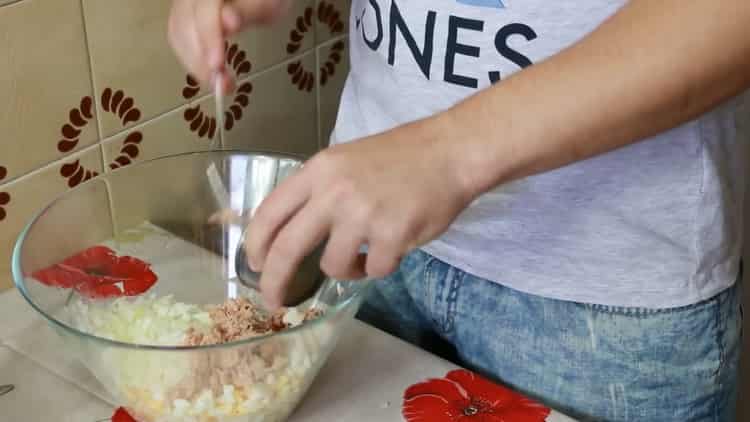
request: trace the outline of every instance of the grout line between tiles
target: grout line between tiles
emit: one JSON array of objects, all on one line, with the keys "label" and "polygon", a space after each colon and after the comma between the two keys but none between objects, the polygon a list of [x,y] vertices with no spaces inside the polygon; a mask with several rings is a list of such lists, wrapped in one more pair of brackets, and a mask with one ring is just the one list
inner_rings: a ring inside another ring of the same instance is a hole
[{"label": "grout line between tiles", "polygon": [[315,48],[315,66],[316,106],[316,115],[317,137],[317,150],[320,151],[323,149],[321,115],[321,102],[322,86],[320,78],[321,76],[321,53],[322,45]]},{"label": "grout line between tiles", "polygon": [[[99,100],[96,88],[95,78],[93,66],[93,62],[89,40],[87,23],[84,8],[83,0],[79,0],[82,24],[83,22],[83,35],[90,78],[90,85],[92,94],[94,111],[96,115],[97,142],[101,144],[103,132],[101,121],[101,114],[97,105]],[[103,171],[107,172],[106,164],[106,160],[103,149],[101,151],[102,165]]]},{"label": "grout line between tiles", "polygon": [[[84,7],[83,0],[79,1],[83,30],[84,40],[88,62],[93,102],[93,106],[96,118],[97,144],[99,147],[100,158],[102,167],[102,175],[110,172],[106,157],[103,139],[103,128],[101,120],[102,115],[98,106],[99,99],[95,77],[88,32],[88,27]],[[117,219],[111,185],[109,179],[103,179],[105,183],[110,216],[112,225],[113,236],[118,233],[117,223]]]},{"label": "grout line between tiles", "polygon": [[70,152],[65,155],[49,160],[42,162],[39,166],[32,168],[32,169],[5,179],[0,184],[0,190],[4,187],[15,183],[35,174],[36,173],[49,168],[58,163],[71,157],[82,153],[90,148],[98,145],[98,140],[90,145],[79,147]]},{"label": "grout line between tiles", "polygon": [[27,1],[25,0],[13,0],[0,6],[0,8],[11,6],[15,5],[24,1]]},{"label": "grout line between tiles", "polygon": [[[81,149],[57,159],[46,163],[39,167],[34,168],[33,170],[13,178],[8,181],[0,185],[0,190],[11,185],[22,182],[38,174],[51,169],[68,159],[75,156],[80,156],[84,155],[94,148],[100,148],[101,146],[99,142],[82,148]],[[1,293],[5,291],[0,291]]]},{"label": "grout line between tiles", "polygon": [[347,39],[350,35],[346,33],[334,37],[321,43],[316,46],[318,48],[327,47],[339,41]]}]

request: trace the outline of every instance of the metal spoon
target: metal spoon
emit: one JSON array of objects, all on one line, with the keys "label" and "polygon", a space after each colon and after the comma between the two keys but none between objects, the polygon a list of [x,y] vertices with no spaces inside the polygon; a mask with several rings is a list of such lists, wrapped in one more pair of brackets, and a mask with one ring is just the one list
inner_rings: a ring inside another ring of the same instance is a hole
[{"label": "metal spoon", "polygon": [[[320,269],[320,260],[323,252],[324,244],[322,244],[311,253],[302,262],[295,273],[291,282],[285,291],[282,301],[282,305],[288,307],[294,307],[298,306],[307,300],[313,298],[312,308],[318,305],[319,297],[323,290],[321,287],[327,278]],[[235,258],[235,271],[240,282],[246,286],[255,290],[260,290],[260,285],[261,273],[253,271],[250,267],[247,261],[247,255],[244,244],[247,231],[245,229],[240,239],[237,252]]]},{"label": "metal spoon", "polygon": [[[305,258],[301,264],[283,298],[282,305],[291,307],[300,305],[308,299],[313,298],[313,306],[318,305],[320,289],[326,278],[319,266],[320,259],[323,251],[323,244],[310,255]],[[244,286],[260,291],[260,273],[253,271],[247,261],[247,254],[244,246],[247,229],[242,232],[235,258],[235,270],[238,279]],[[222,209],[230,209],[229,195],[213,162],[207,171],[210,185],[217,201]],[[220,134],[224,125],[224,95],[220,77],[216,77],[214,89],[217,122]],[[281,160],[277,160],[273,163],[275,178],[277,180],[282,173],[292,171],[295,166],[286,164]],[[276,185],[276,180],[271,184],[264,186],[254,186],[254,196],[258,196],[258,198],[247,198],[251,201],[259,203],[259,198],[265,196],[272,185]],[[251,215],[258,203],[248,211]]]},{"label": "metal spoon", "polygon": [[[321,244],[316,250],[305,258],[300,265],[289,287],[284,293],[282,305],[288,307],[295,307],[314,297],[313,306],[318,306],[319,296],[315,296],[315,292],[321,292],[321,287],[326,278],[320,268],[320,260],[322,256],[324,244]],[[248,208],[239,219],[244,225],[276,183],[280,171],[291,171],[285,168],[283,161],[274,158],[267,162],[256,162],[249,164],[248,173],[252,175],[253,169],[249,166],[259,166],[255,168],[269,171],[272,173],[260,172],[268,175],[268,178],[251,179],[245,202]],[[245,241],[247,234],[247,226],[240,237],[234,259],[235,271],[238,281],[245,286],[259,292],[261,275],[251,269],[247,261],[247,253],[245,249]],[[207,170],[208,181],[215,199],[222,210],[231,209],[230,196],[213,162]]]},{"label": "metal spoon", "polygon": [[[220,140],[223,136],[224,124],[224,95],[222,83],[221,84],[222,79],[217,76],[215,82],[215,94],[214,92],[216,110],[217,132],[218,136],[216,138]],[[214,150],[215,142],[213,139],[210,146]]]},{"label": "metal spoon", "polygon": [[0,396],[2,396],[14,390],[14,385],[10,384],[6,385],[0,385]]}]

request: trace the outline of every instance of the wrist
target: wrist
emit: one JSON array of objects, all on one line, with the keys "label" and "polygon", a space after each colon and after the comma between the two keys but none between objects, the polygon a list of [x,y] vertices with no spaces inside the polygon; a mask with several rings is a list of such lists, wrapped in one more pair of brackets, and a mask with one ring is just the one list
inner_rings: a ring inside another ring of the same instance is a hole
[{"label": "wrist", "polygon": [[437,167],[450,181],[455,182],[455,186],[463,201],[469,203],[491,188],[482,160],[477,158],[483,155],[481,149],[486,147],[479,143],[468,141],[472,137],[471,120],[462,119],[453,108],[420,121],[416,124],[419,132],[418,137],[424,141],[423,149],[428,152],[427,156],[429,160],[439,163]]},{"label": "wrist", "polygon": [[483,135],[478,124],[478,116],[471,117],[466,115],[463,109],[455,107],[429,118],[430,134],[433,140],[434,147],[448,164],[452,178],[458,181],[459,187],[467,199],[471,201],[505,181],[508,170],[504,170],[503,162],[494,158],[498,155],[493,149],[496,145],[491,136]]}]

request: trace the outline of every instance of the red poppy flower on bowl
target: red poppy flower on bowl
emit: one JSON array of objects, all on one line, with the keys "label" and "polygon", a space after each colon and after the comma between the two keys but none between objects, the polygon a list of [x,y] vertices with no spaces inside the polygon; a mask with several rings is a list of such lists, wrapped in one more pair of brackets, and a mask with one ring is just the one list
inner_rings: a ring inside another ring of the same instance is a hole
[{"label": "red poppy flower on bowl", "polygon": [[118,407],[115,412],[111,418],[111,422],[137,422],[137,420],[130,415],[124,407]]},{"label": "red poppy flower on bowl", "polygon": [[456,370],[448,373],[445,378],[433,379],[412,386],[405,390],[402,413],[407,422],[545,422],[552,410],[520,394],[502,386],[498,385],[467,370]]},{"label": "red poppy flower on bowl", "polygon": [[150,269],[150,264],[130,256],[119,256],[112,250],[104,246],[94,246],[61,262],[31,274],[35,279],[47,285],[61,288],[74,289],[83,295],[93,298],[103,298],[123,296],[135,296],[146,292],[154,285],[158,278]]}]

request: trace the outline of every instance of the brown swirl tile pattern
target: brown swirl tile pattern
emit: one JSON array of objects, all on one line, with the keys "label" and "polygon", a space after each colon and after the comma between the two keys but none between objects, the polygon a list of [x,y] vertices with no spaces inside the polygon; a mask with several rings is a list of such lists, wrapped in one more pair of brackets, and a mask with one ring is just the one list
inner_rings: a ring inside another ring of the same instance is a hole
[{"label": "brown swirl tile pattern", "polygon": [[[87,96],[82,98],[78,107],[70,110],[67,124],[63,124],[61,131],[64,139],[58,142],[57,147],[58,151],[63,152],[69,152],[77,146],[82,128],[89,124],[93,116],[93,99]],[[92,178],[98,175],[97,172],[88,170],[81,166],[79,160],[74,160],[76,161],[64,163],[61,167],[59,172],[62,177],[67,179],[68,186],[72,188],[84,181]]]},{"label": "brown swirl tile pattern", "polygon": [[[130,123],[138,122],[141,117],[141,112],[137,107],[133,98],[126,96],[122,90],[114,90],[108,87],[103,90],[100,99],[102,109],[118,117],[123,127]],[[62,152],[71,150],[76,146],[81,129],[90,122],[93,116],[93,100],[89,97],[84,97],[79,108],[71,110],[69,114],[69,123],[64,124],[62,131],[65,139],[58,144],[58,149]],[[112,170],[129,164],[139,153],[139,145],[142,140],[142,134],[135,130],[125,138],[119,155],[108,165]],[[87,169],[80,164],[80,160],[74,160],[63,164],[59,172],[62,177],[66,179],[68,186],[72,188],[98,175],[98,172]]]},{"label": "brown swirl tile pattern", "polygon": [[86,126],[93,117],[93,100],[90,96],[86,96],[81,99],[80,105],[76,108],[72,108],[69,112],[69,120],[61,128],[61,132],[63,139],[58,142],[57,146],[58,152],[65,153],[71,151],[77,146],[82,129]]},{"label": "brown swirl tile pattern", "polygon": [[331,35],[336,35],[344,33],[344,23],[341,17],[341,12],[337,10],[334,5],[325,1],[321,1],[319,4],[317,13],[319,22],[328,26]]},{"label": "brown swirl tile pattern", "polygon": [[123,142],[120,153],[109,166],[112,170],[129,165],[139,154],[139,145],[143,139],[142,133],[138,131],[134,131],[127,136]]},{"label": "brown swirl tile pattern", "polygon": [[[327,26],[332,35],[341,34],[344,30],[344,23],[341,19],[341,14],[332,3],[322,1],[318,4],[317,13],[310,7],[306,8],[304,14],[298,17],[295,23],[295,27],[291,30],[286,52],[292,54],[299,50],[305,37],[309,34],[313,23],[313,18],[316,17],[319,23]],[[287,70],[291,78],[292,83],[301,91],[312,92],[314,85],[315,77],[314,72],[304,68],[300,60],[288,64]],[[335,73],[336,67],[341,61],[344,47],[343,42],[337,42],[332,46],[325,63],[321,66],[320,73],[321,84],[325,85],[330,77]]]},{"label": "brown swirl tile pattern", "polygon": [[[102,107],[104,110],[116,115],[121,119],[121,123],[123,127],[132,122],[138,122],[141,117],[141,112],[136,105],[133,98],[125,96],[122,90],[114,91],[107,87],[103,92],[101,97]],[[133,131],[124,140],[118,156],[109,164],[109,168],[113,170],[130,164],[139,154],[139,146],[143,139],[143,134],[139,131]]]},{"label": "brown swirl tile pattern", "polygon": [[[190,124],[190,131],[195,132],[201,138],[207,137],[208,140],[213,140],[216,135],[217,127],[216,117],[209,117],[197,103],[194,107],[188,107],[183,114],[184,120]],[[234,126],[235,122],[242,118],[243,110],[249,105],[249,97],[253,88],[251,82],[247,81],[238,86],[232,102],[224,112],[225,130],[230,131]],[[244,51],[235,43],[231,44],[225,43],[226,66],[233,71],[235,80],[240,80],[251,71],[252,65]],[[192,76],[186,75],[186,85],[183,89],[182,94],[185,99],[194,99],[200,91],[200,84]]]},{"label": "brown swirl tile pattern", "polygon": [[[4,207],[10,203],[11,197],[9,193],[5,192],[0,192],[0,221],[3,221],[7,215]],[[7,176],[7,170],[4,166],[0,166],[0,182]]]},{"label": "brown swirl tile pattern", "polygon": [[296,19],[295,26],[290,32],[289,41],[287,45],[287,53],[292,54],[298,52],[301,47],[303,41],[312,28],[313,24],[314,11],[312,7],[307,7],[303,14]]},{"label": "brown swirl tile pattern", "polygon": [[340,64],[345,47],[345,44],[343,40],[339,40],[330,47],[328,56],[324,64],[321,65],[320,72],[320,82],[323,87],[327,84],[329,77],[334,75],[338,64]]},{"label": "brown swirl tile pattern", "polygon": [[101,98],[101,105],[104,110],[113,114],[120,118],[123,127],[132,122],[136,122],[140,120],[141,114],[140,110],[136,108],[133,98],[125,96],[122,90],[113,91],[111,88],[106,88],[103,92]]},{"label": "brown swirl tile pattern", "polygon": [[88,170],[80,164],[80,160],[76,160],[74,161],[63,164],[60,169],[60,175],[68,180],[68,186],[72,188],[87,180],[97,176],[99,172]]},{"label": "brown swirl tile pattern", "polygon": [[291,75],[291,80],[292,84],[297,86],[300,91],[312,92],[312,89],[314,85],[315,77],[312,71],[306,70],[301,61],[296,61],[289,64],[286,71]]},{"label": "brown swirl tile pattern", "polygon": [[[308,6],[303,14],[296,19],[295,26],[290,32],[289,39],[287,46],[287,52],[291,54],[299,51],[303,41],[307,35],[312,34],[310,30],[314,24],[313,20],[314,16],[314,9]],[[288,64],[287,70],[291,78],[292,84],[296,85],[300,91],[304,91],[311,92],[314,84],[315,77],[312,71],[305,69],[300,60]]]}]

